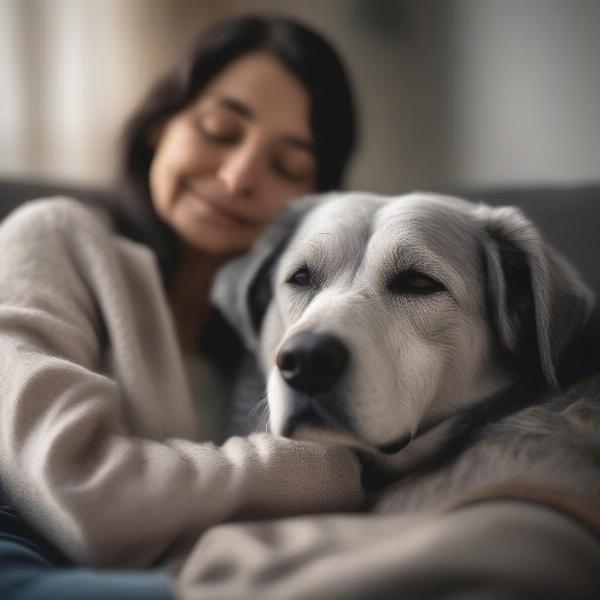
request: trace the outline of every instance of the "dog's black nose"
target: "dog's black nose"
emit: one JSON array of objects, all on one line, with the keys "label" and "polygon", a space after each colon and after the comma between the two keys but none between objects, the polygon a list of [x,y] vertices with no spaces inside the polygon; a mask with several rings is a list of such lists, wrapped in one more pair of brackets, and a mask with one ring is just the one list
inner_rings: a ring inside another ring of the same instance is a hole
[{"label": "dog's black nose", "polygon": [[345,345],[336,337],[330,334],[322,334],[306,331],[293,335],[284,343],[277,356],[277,365],[285,381],[296,390],[309,394],[327,391],[339,380],[345,368],[349,358],[349,353]]}]

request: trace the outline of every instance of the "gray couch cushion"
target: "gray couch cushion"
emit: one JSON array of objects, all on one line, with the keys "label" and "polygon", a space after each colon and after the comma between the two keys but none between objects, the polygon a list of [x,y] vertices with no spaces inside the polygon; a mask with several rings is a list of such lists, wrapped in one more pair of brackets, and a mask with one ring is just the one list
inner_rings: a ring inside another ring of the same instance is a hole
[{"label": "gray couch cushion", "polygon": [[495,190],[476,192],[467,192],[462,195],[472,200],[479,200],[492,205],[511,205],[520,207],[542,232],[545,239],[564,255],[579,271],[585,280],[600,298],[600,184],[581,187],[552,188],[548,187]]},{"label": "gray couch cushion", "polygon": [[4,218],[9,212],[24,202],[35,199],[61,195],[65,195],[76,198],[90,205],[109,210],[116,201],[116,195],[107,190],[89,187],[47,182],[12,179],[0,179],[0,219]]},{"label": "gray couch cushion", "polygon": [[[598,266],[600,255],[600,183],[583,187],[536,187],[471,191],[460,191],[456,194],[475,201],[481,201],[494,205],[513,205],[522,208],[525,213],[541,230],[545,238],[569,259],[577,268],[588,283],[600,298],[600,270]],[[116,194],[104,190],[51,183],[13,180],[0,180],[0,220],[11,210],[26,200],[59,194],[67,194],[93,205],[109,208],[116,202]]]}]

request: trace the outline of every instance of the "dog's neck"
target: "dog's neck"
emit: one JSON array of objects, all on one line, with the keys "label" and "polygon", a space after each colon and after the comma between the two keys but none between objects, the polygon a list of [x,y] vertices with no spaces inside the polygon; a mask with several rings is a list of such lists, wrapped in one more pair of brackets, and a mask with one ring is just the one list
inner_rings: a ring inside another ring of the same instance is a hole
[{"label": "dog's neck", "polygon": [[435,470],[455,459],[463,450],[476,441],[485,427],[534,404],[540,403],[548,398],[551,392],[536,380],[512,382],[490,395],[480,402],[433,425],[419,432],[394,454],[378,454],[360,453],[365,467],[366,487],[375,490],[417,472],[423,473]]}]

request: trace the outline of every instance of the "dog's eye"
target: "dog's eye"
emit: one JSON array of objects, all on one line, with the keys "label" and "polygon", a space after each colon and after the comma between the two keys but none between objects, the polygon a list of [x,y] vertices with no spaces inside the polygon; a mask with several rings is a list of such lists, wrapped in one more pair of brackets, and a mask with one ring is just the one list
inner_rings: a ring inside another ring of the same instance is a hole
[{"label": "dog's eye", "polygon": [[307,287],[312,284],[312,280],[310,272],[307,267],[302,267],[294,272],[287,280],[287,283],[302,287]]},{"label": "dog's eye", "polygon": [[397,294],[416,294],[423,295],[430,294],[444,290],[444,286],[428,275],[415,271],[405,271],[394,276],[388,283],[387,287],[390,292]]}]

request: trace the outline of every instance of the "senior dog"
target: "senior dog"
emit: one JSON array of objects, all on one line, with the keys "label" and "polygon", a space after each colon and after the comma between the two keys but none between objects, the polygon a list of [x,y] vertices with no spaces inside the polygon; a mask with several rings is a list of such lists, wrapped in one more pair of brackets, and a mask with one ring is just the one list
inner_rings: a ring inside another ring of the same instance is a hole
[{"label": "senior dog", "polygon": [[[440,195],[420,193],[390,198],[365,193],[335,194],[304,199],[284,214],[250,254],[224,269],[214,294],[255,354],[266,382],[272,432],[301,439],[340,443],[356,448],[370,463],[404,476],[459,455],[452,466],[454,474],[427,480],[419,494],[405,494],[404,504],[443,496],[452,487],[463,490],[466,483],[496,482],[498,476],[531,479],[531,472],[551,474],[556,465],[548,459],[545,471],[524,458],[527,439],[535,438],[532,453],[540,455],[540,434],[548,433],[544,446],[551,456],[556,436],[576,423],[574,434],[581,439],[581,426],[589,417],[590,404],[581,409],[587,417],[557,420],[554,416],[570,409],[570,416],[580,414],[571,401],[552,396],[560,387],[565,357],[587,322],[593,307],[593,294],[564,259],[544,243],[534,226],[514,207],[495,208]],[[492,465],[489,453],[504,456]],[[591,410],[600,421],[598,405]],[[599,491],[596,476],[592,495]],[[517,445],[505,443],[521,436]],[[540,402],[552,408],[539,410]]]}]

